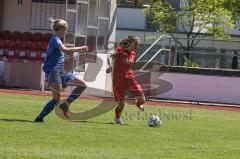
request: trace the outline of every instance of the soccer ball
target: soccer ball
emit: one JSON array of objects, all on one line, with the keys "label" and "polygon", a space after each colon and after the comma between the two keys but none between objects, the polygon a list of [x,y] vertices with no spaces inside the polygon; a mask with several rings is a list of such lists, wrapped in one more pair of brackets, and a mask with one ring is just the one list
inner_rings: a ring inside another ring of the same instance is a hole
[{"label": "soccer ball", "polygon": [[159,117],[154,115],[153,115],[149,117],[148,120],[148,126],[151,127],[157,127],[161,125],[161,121]]}]

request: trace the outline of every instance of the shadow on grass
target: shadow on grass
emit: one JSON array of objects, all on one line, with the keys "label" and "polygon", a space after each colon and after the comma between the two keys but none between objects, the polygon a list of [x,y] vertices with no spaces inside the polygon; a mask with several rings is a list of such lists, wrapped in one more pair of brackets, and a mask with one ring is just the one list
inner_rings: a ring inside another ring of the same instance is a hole
[{"label": "shadow on grass", "polygon": [[[108,123],[102,122],[88,121],[71,121],[69,122],[74,122],[87,123],[97,124],[101,124],[114,125],[118,125],[113,122],[106,122]],[[126,125],[128,124],[124,124],[122,125]]]},{"label": "shadow on grass", "polygon": [[35,121],[21,119],[1,119],[0,117],[0,123],[1,121],[8,122],[27,122],[31,123]]},{"label": "shadow on grass", "polygon": [[[34,121],[21,119],[9,119],[3,118],[5,119],[0,118],[0,123],[1,121],[6,122],[21,122],[25,123],[23,122],[28,123],[36,123]],[[113,122],[108,122],[106,123],[102,122],[88,121],[69,121],[71,122],[75,122],[78,123],[76,122],[83,123],[98,124],[115,125],[115,123]],[[126,125],[128,124],[124,124],[122,125]]]}]

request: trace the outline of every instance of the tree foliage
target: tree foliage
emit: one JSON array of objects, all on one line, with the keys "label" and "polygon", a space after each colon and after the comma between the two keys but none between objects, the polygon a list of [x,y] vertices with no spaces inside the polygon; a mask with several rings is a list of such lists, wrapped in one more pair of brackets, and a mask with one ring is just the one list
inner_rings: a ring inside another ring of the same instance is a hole
[{"label": "tree foliage", "polygon": [[[240,4],[239,0],[181,0],[181,7],[177,8],[174,8],[173,5],[166,0],[154,1],[151,6],[145,9],[145,12],[152,15],[152,23],[159,24],[160,22],[160,31],[168,33],[177,41],[184,50],[190,50],[196,46],[199,42],[199,38],[204,38],[208,33],[218,39],[224,39],[230,37],[227,34],[227,29],[236,27],[235,22],[239,20],[240,10]],[[187,46],[182,44],[181,42],[177,40],[173,33],[178,32],[179,27],[186,34],[187,38]]]},{"label": "tree foliage", "polygon": [[232,17],[235,22],[240,21],[240,0],[225,0],[223,4],[223,8],[224,7],[227,9],[232,13]]}]

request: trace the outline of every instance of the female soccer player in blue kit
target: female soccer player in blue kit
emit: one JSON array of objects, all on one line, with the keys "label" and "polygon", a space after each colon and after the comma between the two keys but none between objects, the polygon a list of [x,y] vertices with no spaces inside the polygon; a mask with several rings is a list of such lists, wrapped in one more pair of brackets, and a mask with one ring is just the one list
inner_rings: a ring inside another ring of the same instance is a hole
[{"label": "female soccer player in blue kit", "polygon": [[48,102],[40,113],[35,119],[35,122],[43,122],[44,117],[50,113],[54,108],[58,103],[59,105],[62,88],[64,88],[68,85],[75,85],[76,87],[71,93],[64,103],[60,104],[60,108],[63,112],[64,117],[68,117],[68,110],[69,106],[73,101],[77,99],[86,88],[86,84],[80,79],[71,73],[66,73],[64,70],[64,53],[68,53],[66,54],[77,52],[87,51],[87,46],[79,47],[73,47],[69,48],[64,45],[61,40],[61,38],[63,38],[67,31],[68,27],[68,25],[66,21],[61,19],[54,19],[50,18],[51,24],[52,30],[53,28],[54,33],[50,39],[49,42],[48,47],[47,54],[43,68],[43,70],[47,76],[50,88],[52,90],[52,94],[53,98]]}]

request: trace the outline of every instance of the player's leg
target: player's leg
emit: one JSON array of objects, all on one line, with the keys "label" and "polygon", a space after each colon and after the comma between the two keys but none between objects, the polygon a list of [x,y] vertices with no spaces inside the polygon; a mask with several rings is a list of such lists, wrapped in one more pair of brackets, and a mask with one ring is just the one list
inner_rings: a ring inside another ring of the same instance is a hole
[{"label": "player's leg", "polygon": [[125,102],[123,101],[121,102],[119,102],[117,107],[115,109],[115,122],[118,124],[122,125],[123,123],[121,116],[123,110],[125,105]]},{"label": "player's leg", "polygon": [[136,103],[135,103],[137,107],[138,107],[140,111],[144,111],[144,107],[143,104],[144,104],[146,100],[142,89],[139,83],[133,78],[134,79],[129,80],[128,83],[128,91],[134,95],[136,99]]},{"label": "player's leg", "polygon": [[44,117],[48,115],[54,108],[59,103],[60,99],[60,97],[62,89],[61,71],[62,70],[55,69],[57,70],[53,70],[48,76],[49,87],[52,91],[52,94],[53,98],[46,104],[40,114],[36,117],[35,121],[38,122],[42,122]]},{"label": "player's leg", "polygon": [[117,101],[118,105],[115,109],[115,121],[117,124],[121,124],[122,126],[123,122],[121,116],[123,110],[125,105],[124,98],[124,89],[121,87],[120,86],[122,85],[118,84],[114,84],[113,87],[114,96],[116,101]]},{"label": "player's leg", "polygon": [[66,73],[63,78],[64,80],[64,85],[71,86],[69,85],[74,86],[76,86],[72,91],[71,93],[65,101],[60,106],[60,108],[63,112],[64,116],[68,118],[69,117],[67,113],[68,113],[69,108],[70,104],[78,98],[86,88],[87,87],[86,85],[81,79],[74,75],[70,73]]},{"label": "player's leg", "polygon": [[45,105],[43,109],[37,117],[36,116],[35,122],[43,122],[44,117],[48,115],[51,111],[52,113],[52,111],[57,104],[58,106],[59,100],[60,102],[60,98],[62,87],[62,85],[60,84],[50,84],[50,87],[52,91],[52,94],[53,98]]},{"label": "player's leg", "polygon": [[[87,87],[87,86],[83,80],[82,80],[78,77],[74,75],[70,74],[67,75],[71,77],[69,77],[67,77],[66,84],[69,85],[76,86],[72,91],[68,98],[67,98],[65,102],[68,106],[69,105],[78,98]],[[74,76],[72,77],[70,76]]]},{"label": "player's leg", "polygon": [[140,111],[144,111],[144,105],[143,105],[146,101],[145,96],[143,95],[139,96],[137,96],[136,99],[136,105],[139,109]]}]

